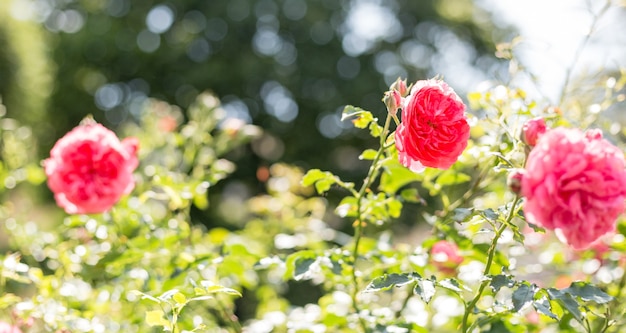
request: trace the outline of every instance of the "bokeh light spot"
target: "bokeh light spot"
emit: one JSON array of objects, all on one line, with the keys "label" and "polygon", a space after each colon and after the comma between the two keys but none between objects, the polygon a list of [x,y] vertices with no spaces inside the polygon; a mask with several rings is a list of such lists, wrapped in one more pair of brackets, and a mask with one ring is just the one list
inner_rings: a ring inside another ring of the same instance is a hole
[{"label": "bokeh light spot", "polygon": [[160,36],[152,32],[147,30],[143,30],[138,34],[137,39],[137,44],[139,48],[143,51],[147,53],[151,53],[158,49],[160,45]]},{"label": "bokeh light spot", "polygon": [[97,89],[95,96],[95,102],[97,106],[101,109],[106,111],[111,109],[117,106],[122,103],[124,95],[123,91],[119,85],[115,84],[106,84]]},{"label": "bokeh light spot", "polygon": [[307,12],[307,6],[305,0],[288,0],[283,3],[282,9],[285,16],[286,17],[291,20],[299,20],[303,18]]},{"label": "bokeh light spot", "polygon": [[227,14],[230,19],[234,21],[241,21],[247,18],[250,14],[250,9],[248,1],[244,0],[234,0],[229,2],[227,9]]},{"label": "bokeh light spot", "polygon": [[107,9],[107,13],[111,16],[116,17],[121,17],[126,15],[129,11],[131,6],[129,0],[109,0],[108,3]]},{"label": "bokeh light spot", "polygon": [[171,8],[165,5],[159,5],[152,8],[147,15],[146,20],[146,25],[150,31],[156,34],[160,34],[166,32],[171,26],[174,20],[174,14]]},{"label": "bokeh light spot", "polygon": [[190,59],[198,63],[203,62],[208,59],[211,51],[210,45],[205,39],[201,38],[197,38],[190,43],[187,49],[187,54]]},{"label": "bokeh light spot", "polygon": [[324,137],[331,138],[335,138],[339,136],[343,131],[341,121],[339,116],[333,113],[324,113],[326,114],[321,114],[318,118],[317,122],[317,126],[319,131]]},{"label": "bokeh light spot", "polygon": [[353,79],[359,74],[361,66],[358,58],[347,56],[343,56],[338,60],[337,65],[337,71],[340,77],[347,79]]},{"label": "bokeh light spot", "polygon": [[228,25],[225,21],[220,18],[212,18],[207,21],[205,35],[209,40],[214,41],[219,41],[225,38],[228,32]]},{"label": "bokeh light spot", "polygon": [[207,24],[207,20],[203,13],[196,10],[194,10],[186,13],[183,18],[182,23],[183,28],[186,32],[194,34],[202,32],[206,28]]},{"label": "bokeh light spot", "polygon": [[236,118],[234,119],[239,119],[249,124],[252,120],[248,107],[243,101],[236,97],[231,95],[232,96],[225,96],[222,100],[222,107],[226,113],[225,119]]},{"label": "bokeh light spot", "polygon": [[310,29],[310,36],[313,41],[314,42],[319,45],[324,45],[331,41],[334,35],[333,29],[331,25],[323,21],[319,21],[314,23]]},{"label": "bokeh light spot", "polygon": [[281,39],[274,30],[267,28],[260,28],[255,34],[253,38],[253,46],[255,51],[263,55],[271,56],[277,54],[281,50],[282,46],[282,41]]},{"label": "bokeh light spot", "polygon": [[293,99],[291,92],[277,82],[273,81],[269,81],[264,84],[261,89],[261,93],[267,113],[273,116],[282,122],[291,122],[298,116],[298,106]]}]

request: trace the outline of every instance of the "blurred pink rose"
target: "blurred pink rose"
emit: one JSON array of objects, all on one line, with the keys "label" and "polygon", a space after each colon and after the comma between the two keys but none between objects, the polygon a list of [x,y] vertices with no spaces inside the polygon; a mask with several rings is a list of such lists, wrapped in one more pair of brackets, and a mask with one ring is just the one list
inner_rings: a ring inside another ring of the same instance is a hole
[{"label": "blurred pink rose", "polygon": [[92,121],[81,125],[69,132],[55,144],[50,153],[50,158],[44,161],[45,172],[48,177],[48,185],[54,194],[57,204],[69,214],[79,214],[100,213],[106,211],[116,203],[122,195],[127,194],[133,189],[134,185],[132,174],[138,164],[137,156],[138,142],[137,138],[128,138],[120,141],[114,133],[101,125]]},{"label": "blurred pink rose", "polygon": [[535,118],[528,121],[523,125],[521,138],[524,143],[531,147],[535,146],[539,137],[547,131],[547,127],[544,118]]},{"label": "blurred pink rose", "polygon": [[624,155],[619,149],[604,139],[601,132],[594,130],[584,133],[577,129],[556,128],[548,131],[540,138],[528,157],[525,174],[522,179],[522,193],[526,200],[524,207],[525,216],[529,222],[548,229],[557,230],[574,249],[587,248],[603,235],[614,231],[617,217],[623,212],[626,193],[626,176]]},{"label": "blurred pink rose", "polygon": [[459,255],[459,250],[456,244],[445,240],[440,240],[432,246],[430,253],[433,264],[436,267],[440,270],[445,273],[454,273],[458,265],[463,262],[463,257]]},{"label": "blurred pink rose", "polygon": [[5,322],[0,322],[0,333],[22,333],[22,331],[16,326],[11,325]]},{"label": "blurred pink rose", "polygon": [[414,172],[421,172],[426,167],[445,169],[449,168],[456,161],[467,145],[470,134],[470,129],[464,113],[465,106],[457,94],[445,82],[435,79],[419,81],[414,85],[409,96],[405,99],[402,114],[402,121],[398,127],[395,136],[396,147],[398,151],[399,161]]}]

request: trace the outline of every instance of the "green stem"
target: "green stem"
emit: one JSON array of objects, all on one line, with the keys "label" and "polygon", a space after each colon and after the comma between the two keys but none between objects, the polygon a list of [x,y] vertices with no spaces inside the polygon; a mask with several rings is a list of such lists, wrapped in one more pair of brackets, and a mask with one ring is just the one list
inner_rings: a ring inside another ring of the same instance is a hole
[{"label": "green stem", "polygon": [[590,323],[588,318],[585,318],[584,323],[585,321],[585,327],[587,332],[589,333],[593,333],[593,331],[592,331]]},{"label": "green stem", "polygon": [[[496,251],[498,241],[503,233],[511,222],[516,211],[516,207],[520,200],[520,196],[516,196],[513,202],[506,220],[495,232],[495,234],[488,251],[488,256],[484,271],[483,276],[489,275]],[[468,326],[468,321],[470,313],[472,312],[480,299],[485,289],[488,285],[490,281],[488,279],[484,279],[481,283],[477,292],[473,299],[466,305],[465,312],[462,321],[462,333],[469,333],[474,325]]]},{"label": "green stem", "polygon": [[356,193],[357,209],[357,217],[354,225],[355,229],[354,240],[354,245],[352,253],[352,261],[353,265],[352,272],[352,278],[353,288],[351,298],[352,298],[353,308],[358,317],[363,333],[368,331],[366,322],[360,315],[360,308],[358,302],[358,293],[360,289],[358,279],[359,275],[357,269],[357,263],[359,255],[359,246],[363,231],[362,201],[367,191],[377,177],[380,167],[379,162],[385,150],[385,143],[388,133],[388,132],[392,117],[388,112],[380,137],[380,144],[377,152],[368,171],[368,173],[358,193]]}]

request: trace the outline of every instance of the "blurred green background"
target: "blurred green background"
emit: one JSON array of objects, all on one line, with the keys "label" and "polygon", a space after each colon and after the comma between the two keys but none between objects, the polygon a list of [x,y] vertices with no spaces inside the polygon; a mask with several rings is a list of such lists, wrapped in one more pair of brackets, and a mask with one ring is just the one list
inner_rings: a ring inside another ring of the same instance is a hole
[{"label": "blurred green background", "polygon": [[40,158],[46,158],[54,142],[90,114],[111,129],[135,121],[148,98],[157,98],[185,109],[201,91],[210,90],[220,98],[228,116],[263,127],[265,134],[229,157],[238,165],[232,181],[222,183],[227,192],[244,198],[264,189],[257,182],[257,170],[279,160],[306,168],[329,169],[347,180],[358,180],[364,176],[366,164],[358,161],[359,152],[375,143],[366,134],[354,131],[350,122],[340,122],[341,111],[346,104],[356,105],[383,116],[382,92],[399,76],[412,81],[442,75],[463,97],[469,88],[486,79],[507,76],[507,63],[495,57],[495,42],[512,38],[512,29],[493,25],[490,13],[469,0],[389,1],[361,0],[247,0],[219,1],[193,0],[160,1],[141,0],[3,0],[0,5],[0,90],[8,115],[33,128]]}]

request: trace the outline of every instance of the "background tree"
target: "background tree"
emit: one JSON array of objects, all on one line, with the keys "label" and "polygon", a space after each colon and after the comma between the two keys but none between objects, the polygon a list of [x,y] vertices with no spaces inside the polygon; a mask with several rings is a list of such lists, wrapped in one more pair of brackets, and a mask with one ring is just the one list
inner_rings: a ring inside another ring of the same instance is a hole
[{"label": "background tree", "polygon": [[[258,169],[280,159],[288,163],[338,170],[338,174],[349,180],[364,176],[366,165],[356,159],[363,146],[374,142],[354,131],[351,124],[340,122],[341,109],[348,103],[378,112],[379,117],[385,112],[379,93],[400,76],[413,80],[442,75],[464,96],[464,89],[505,69],[494,56],[494,39],[505,38],[506,30],[496,29],[490,22],[488,13],[468,0],[394,1],[319,0],[151,1],[110,0],[106,1],[77,0],[61,2],[37,1],[29,8],[23,8],[22,16],[40,22],[48,31],[46,37],[52,50],[49,56],[57,69],[53,87],[44,90],[51,91],[45,126],[35,126],[43,158],[55,140],[89,114],[106,125],[113,128],[127,121],[136,121],[140,110],[149,96],[186,108],[200,91],[212,90],[219,96],[228,115],[263,127],[266,134],[232,156],[239,166],[235,179],[254,185]],[[36,113],[36,108],[19,105],[22,99],[6,100],[9,112],[15,115]],[[238,194],[243,196],[263,187],[249,189],[239,186]],[[28,38],[28,30],[17,37]]]}]

